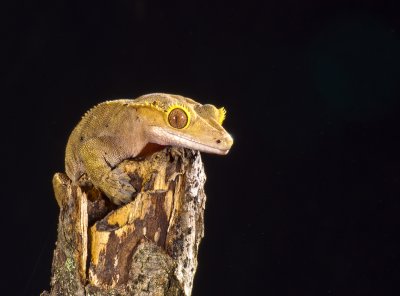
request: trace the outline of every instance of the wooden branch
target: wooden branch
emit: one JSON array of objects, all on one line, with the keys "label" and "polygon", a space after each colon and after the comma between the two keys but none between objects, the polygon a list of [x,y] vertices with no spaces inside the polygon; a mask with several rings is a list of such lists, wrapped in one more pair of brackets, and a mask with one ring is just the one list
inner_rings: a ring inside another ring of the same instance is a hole
[{"label": "wooden branch", "polygon": [[118,167],[128,173],[137,193],[132,202],[120,207],[114,205],[87,181],[82,180],[82,186],[74,185],[64,174],[58,173],[52,178],[56,198],[60,206],[58,237],[54,254],[52,268],[51,290],[40,295],[89,295],[93,296],[110,295],[190,295],[197,266],[197,256],[199,244],[203,236],[204,209],[206,198],[204,191],[205,176],[200,154],[191,150],[180,148],[166,148],[143,159],[127,160],[121,163]]}]

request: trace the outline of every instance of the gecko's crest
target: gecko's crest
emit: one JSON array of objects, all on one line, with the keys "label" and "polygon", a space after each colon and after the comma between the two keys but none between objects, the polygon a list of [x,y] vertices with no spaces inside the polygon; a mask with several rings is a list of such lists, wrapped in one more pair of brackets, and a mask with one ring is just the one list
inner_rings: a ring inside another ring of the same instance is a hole
[{"label": "gecko's crest", "polygon": [[146,101],[138,103],[135,103],[137,102],[132,103],[132,106],[146,107],[154,109],[162,112],[166,112],[166,110],[162,107],[164,106],[160,106],[157,101],[150,102]]},{"label": "gecko's crest", "polygon": [[225,120],[227,111],[226,110],[224,107],[220,107],[222,108],[219,108],[219,117],[218,121],[221,126],[224,120]]}]

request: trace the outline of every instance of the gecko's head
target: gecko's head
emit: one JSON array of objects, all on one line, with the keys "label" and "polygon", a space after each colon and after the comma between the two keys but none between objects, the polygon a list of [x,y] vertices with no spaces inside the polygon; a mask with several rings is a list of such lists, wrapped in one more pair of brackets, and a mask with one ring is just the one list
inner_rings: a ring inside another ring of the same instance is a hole
[{"label": "gecko's head", "polygon": [[164,94],[151,94],[140,97],[135,101],[144,107],[136,109],[146,120],[144,131],[150,142],[162,145],[167,145],[183,147],[201,151],[202,152],[226,155],[233,144],[233,139],[222,126],[226,112],[224,108],[217,109],[214,105],[202,105],[190,99],[181,96]]}]

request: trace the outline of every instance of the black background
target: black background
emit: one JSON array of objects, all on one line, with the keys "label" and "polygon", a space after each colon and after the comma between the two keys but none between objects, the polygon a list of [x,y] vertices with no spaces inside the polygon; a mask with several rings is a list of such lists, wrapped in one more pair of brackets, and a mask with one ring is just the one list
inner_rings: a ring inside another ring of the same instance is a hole
[{"label": "black background", "polygon": [[100,101],[157,92],[182,94],[201,102],[227,107],[228,114],[225,126],[236,141],[227,157],[203,155],[208,176],[205,238],[200,246],[199,265],[192,295],[399,295],[400,149],[399,135],[400,95],[400,6],[395,1],[273,0],[256,2],[154,1],[137,0],[99,1],[12,1],[1,9],[2,29],[1,56],[4,88],[1,95],[2,153],[2,208],[1,213],[2,295],[36,295],[48,288],[52,254],[55,240],[58,209],[52,193],[51,180],[53,172],[63,171],[64,150],[69,133],[85,111]]}]

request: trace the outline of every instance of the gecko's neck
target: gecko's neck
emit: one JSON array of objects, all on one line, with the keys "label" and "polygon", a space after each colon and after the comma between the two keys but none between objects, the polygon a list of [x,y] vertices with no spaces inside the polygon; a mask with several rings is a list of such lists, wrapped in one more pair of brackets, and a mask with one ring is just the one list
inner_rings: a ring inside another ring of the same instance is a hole
[{"label": "gecko's neck", "polygon": [[149,143],[145,145],[145,146],[135,158],[143,158],[148,156],[156,152],[160,151],[166,147],[166,146],[153,143]]}]

